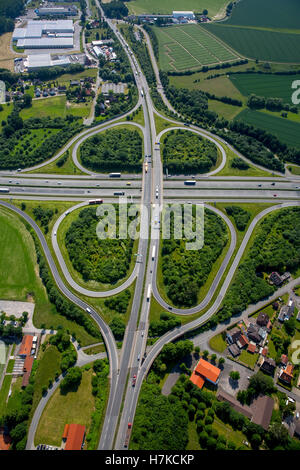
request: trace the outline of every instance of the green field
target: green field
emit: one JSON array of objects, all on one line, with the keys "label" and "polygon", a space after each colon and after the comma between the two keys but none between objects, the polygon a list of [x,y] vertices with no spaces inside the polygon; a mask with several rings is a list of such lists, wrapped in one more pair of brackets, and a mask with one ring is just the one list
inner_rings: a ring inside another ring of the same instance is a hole
[{"label": "green field", "polygon": [[65,118],[67,114],[80,117],[86,117],[90,114],[91,101],[84,103],[67,103],[66,96],[62,95],[43,99],[36,99],[32,101],[32,107],[23,109],[19,115],[24,119],[28,119],[33,117],[40,118],[50,116],[53,118],[60,117]]},{"label": "green field", "polygon": [[271,115],[271,114],[263,112],[251,110],[247,108],[237,115],[235,119],[244,121],[248,124],[262,129],[278,137],[280,140],[288,145],[300,148],[300,123],[291,121],[286,119]]},{"label": "green field", "polygon": [[195,68],[199,68],[204,65],[218,64],[238,59],[238,55],[228,47],[216,38],[206,32],[205,29],[197,25],[185,25],[163,28],[154,28],[155,33],[159,42],[160,67],[165,71],[172,70],[182,71]]},{"label": "green field", "polygon": [[298,0],[243,0],[245,1],[238,2],[237,5],[233,10],[231,17],[226,22],[226,24],[245,26],[250,26],[266,28],[274,28],[299,29],[300,4]]},{"label": "green field", "polygon": [[[247,96],[254,94],[268,98],[281,98],[286,103],[293,105],[291,98],[294,91],[292,88],[293,81],[300,80],[300,75],[282,75],[268,74],[245,73],[241,74],[233,74],[229,76],[232,83],[239,91],[242,95]],[[231,92],[229,96],[234,97]]]},{"label": "green field", "polygon": [[208,2],[204,0],[186,0],[183,2],[180,0],[174,0],[170,1],[166,0],[134,0],[126,3],[130,13],[138,15],[147,13],[152,14],[171,14],[173,10],[191,10],[195,12],[201,12],[207,8],[209,16],[214,16],[224,11],[226,6],[230,2],[227,0],[211,0]]},{"label": "green field", "polygon": [[300,63],[300,32],[297,34],[259,29],[234,26],[223,24],[215,24],[211,23],[204,26],[206,30],[212,33],[226,43],[245,57],[266,61],[286,63]]}]

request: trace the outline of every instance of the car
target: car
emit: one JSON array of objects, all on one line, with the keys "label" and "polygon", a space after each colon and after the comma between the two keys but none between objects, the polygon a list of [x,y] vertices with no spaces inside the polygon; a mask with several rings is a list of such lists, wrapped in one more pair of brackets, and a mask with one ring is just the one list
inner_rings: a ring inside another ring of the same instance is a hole
[{"label": "car", "polygon": [[247,376],[247,379],[250,380],[250,376]]},{"label": "car", "polygon": [[144,337],[144,332],[142,332],[141,335],[141,337]]},{"label": "car", "polygon": [[270,184],[273,186],[275,186],[275,182],[274,182]]},{"label": "car", "polygon": [[296,416],[296,419],[299,419],[299,412],[297,412],[295,416]]},{"label": "car", "polygon": [[260,185],[259,183],[258,187],[262,187],[261,183]]},{"label": "car", "polygon": [[9,183],[12,183],[12,180],[9,180]]},{"label": "car", "polygon": [[127,182],[126,184],[127,186],[131,186],[131,182]]},{"label": "car", "polygon": [[54,235],[55,237],[57,233],[57,232],[55,230]]},{"label": "car", "polygon": [[275,197],[277,197],[277,194],[272,195]]},{"label": "car", "polygon": [[140,354],[138,354],[137,359],[138,362],[140,359]]},{"label": "car", "polygon": [[289,397],[288,396],[288,401],[292,403],[295,403],[295,400],[293,398]]},{"label": "car", "polygon": [[63,183],[59,182],[56,184],[60,185]]}]

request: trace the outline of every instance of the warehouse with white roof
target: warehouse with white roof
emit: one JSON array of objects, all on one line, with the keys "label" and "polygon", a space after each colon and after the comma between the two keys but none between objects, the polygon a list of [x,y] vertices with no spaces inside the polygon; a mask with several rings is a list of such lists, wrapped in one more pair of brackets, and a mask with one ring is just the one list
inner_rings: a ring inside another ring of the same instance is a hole
[{"label": "warehouse with white roof", "polygon": [[25,28],[15,28],[13,35],[13,41],[17,43],[17,47],[27,49],[36,49],[73,48],[74,44],[73,38],[74,32],[73,20],[40,21],[29,20]]}]

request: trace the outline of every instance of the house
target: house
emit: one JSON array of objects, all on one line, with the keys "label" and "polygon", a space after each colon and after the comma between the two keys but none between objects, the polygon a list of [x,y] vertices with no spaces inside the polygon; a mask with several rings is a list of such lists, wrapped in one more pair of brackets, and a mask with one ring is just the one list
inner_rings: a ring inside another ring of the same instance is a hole
[{"label": "house", "polygon": [[240,349],[239,348],[236,344],[233,344],[228,347],[228,351],[232,354],[233,357],[237,357],[240,353]]},{"label": "house", "polygon": [[259,336],[264,340],[265,340],[267,336],[267,332],[266,329],[262,328],[261,327],[258,331]]},{"label": "house", "polygon": [[280,275],[276,272],[272,272],[270,276],[269,277],[269,281],[275,285],[276,286],[278,286],[282,284],[283,282]]},{"label": "house", "polygon": [[260,348],[260,354],[265,357],[267,356],[268,352],[268,347],[264,346],[266,347]]},{"label": "house", "polygon": [[281,369],[279,376],[279,380],[280,380],[290,385],[292,381],[293,377],[293,371],[294,367],[293,365],[289,363],[286,367]]},{"label": "house", "polygon": [[268,315],[266,313],[260,312],[256,320],[257,325],[258,325],[262,327],[266,327],[268,325],[269,321],[270,320]]},{"label": "house", "polygon": [[282,322],[287,321],[293,316],[294,312],[295,304],[293,300],[291,299],[290,299],[287,305],[282,306],[280,310],[280,312],[278,316],[278,320]]},{"label": "house", "polygon": [[81,450],[84,442],[85,436],[85,426],[83,425],[77,424],[71,423],[73,424],[67,424],[65,427],[63,435],[63,439],[66,440],[64,450]]},{"label": "house", "polygon": [[256,351],[256,344],[254,342],[250,342],[247,349],[247,352],[253,353],[253,355]]},{"label": "house", "polygon": [[201,389],[206,381],[207,381],[215,385],[219,384],[218,383],[221,370],[207,361],[201,358],[195,368],[190,378],[193,383]]},{"label": "house", "polygon": [[241,349],[245,348],[244,347],[249,345],[249,341],[247,337],[243,334],[242,333],[239,339],[238,338],[236,345],[237,343],[237,346]]},{"label": "house", "polygon": [[26,356],[31,354],[33,342],[33,336],[31,335],[26,335],[24,336],[23,337],[22,342],[20,346],[19,352],[19,356],[21,356],[25,358]]},{"label": "house", "polygon": [[265,358],[261,366],[260,370],[270,375],[273,375],[276,368],[276,364],[274,360],[271,358]]},{"label": "house", "polygon": [[250,323],[247,330],[247,334],[248,338],[258,344],[261,342],[261,337],[259,334],[259,326],[255,324],[251,323]]},{"label": "house", "polygon": [[239,338],[241,334],[241,330],[239,328],[235,327],[226,332],[226,338],[231,344],[236,343],[236,342]]},{"label": "house", "polygon": [[281,359],[280,361],[281,365],[286,366],[288,363],[288,356],[283,354],[282,353]]}]

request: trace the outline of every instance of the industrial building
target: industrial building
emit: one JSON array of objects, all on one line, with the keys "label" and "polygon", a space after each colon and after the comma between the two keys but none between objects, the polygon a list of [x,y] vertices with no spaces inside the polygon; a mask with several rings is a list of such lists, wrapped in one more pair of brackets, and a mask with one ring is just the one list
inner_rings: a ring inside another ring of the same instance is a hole
[{"label": "industrial building", "polygon": [[25,28],[15,28],[13,35],[13,42],[17,42],[17,47],[27,49],[39,49],[68,48],[72,48],[74,44],[73,37],[74,31],[73,20],[37,21],[29,20]]},{"label": "industrial building", "polygon": [[24,62],[24,66],[27,68],[28,72],[42,68],[62,66],[67,66],[71,64],[70,58],[67,56],[62,56],[60,57],[56,56],[52,58],[50,54],[35,54],[31,55],[28,55],[26,60]]},{"label": "industrial building", "polygon": [[77,8],[74,4],[70,7],[43,7],[36,10],[35,11],[36,15],[40,17],[47,16],[47,17],[64,16],[62,17],[71,16],[77,16],[78,12]]},{"label": "industrial building", "polygon": [[173,18],[177,19],[181,18],[190,19],[195,19],[195,16],[193,11],[173,11]]}]

